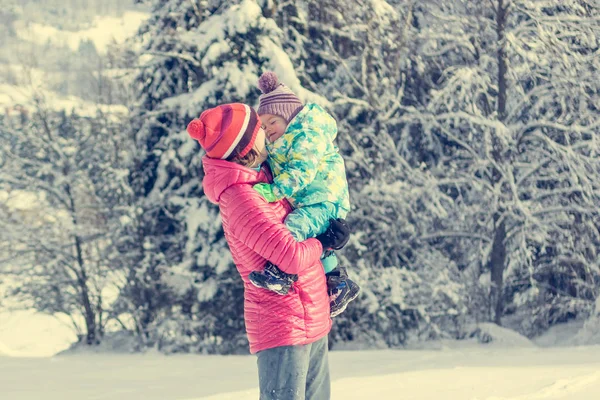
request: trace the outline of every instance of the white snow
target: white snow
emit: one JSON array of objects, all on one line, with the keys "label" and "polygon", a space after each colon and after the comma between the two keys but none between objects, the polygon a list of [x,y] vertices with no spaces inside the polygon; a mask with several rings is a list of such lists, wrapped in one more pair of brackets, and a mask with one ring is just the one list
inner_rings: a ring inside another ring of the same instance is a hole
[{"label": "white snow", "polygon": [[4,355],[14,357],[48,357],[66,349],[77,339],[75,334],[66,317],[55,317],[33,311],[0,311],[0,356]]},{"label": "white snow", "polygon": [[541,335],[533,339],[533,342],[540,347],[552,347],[567,346],[591,344],[594,343],[578,343],[578,337],[579,339],[584,331],[585,321],[583,320],[575,320],[570,322],[556,325],[550,328]]},{"label": "white snow", "polygon": [[[351,352],[343,351],[330,353],[330,365],[332,377],[332,399],[427,400],[596,400],[600,391],[600,347],[544,349],[534,348],[517,349],[475,347],[459,350],[425,351],[388,350]],[[211,356],[189,355],[164,356],[156,354],[131,355],[81,354],[42,359],[0,358],[2,398],[13,400],[45,399],[129,400],[142,398],[146,400],[223,400],[227,399],[248,400],[258,398],[256,360],[255,356]]]},{"label": "white snow", "polygon": [[396,17],[397,12],[387,1],[383,0],[371,0],[369,5],[377,16],[382,17],[386,17],[391,15]]},{"label": "white snow", "polygon": [[218,290],[219,286],[218,282],[213,278],[210,278],[205,281],[201,282],[198,286],[198,291],[197,300],[200,302],[205,302],[211,300],[216,294]]},{"label": "white snow", "polygon": [[490,345],[502,347],[506,348],[511,347],[535,347],[534,343],[524,336],[514,331],[497,325],[493,323],[479,323],[479,324],[469,327],[468,331],[482,343],[489,343]]},{"label": "white snow", "polygon": [[[256,2],[252,0],[244,0],[238,5],[233,6],[229,8],[222,14],[216,14],[211,17],[200,24],[196,31],[190,31],[180,35],[180,40],[193,43],[202,51],[216,42],[222,42],[226,36],[226,31],[230,36],[236,33],[245,34],[250,26],[256,26],[257,22],[261,17],[262,11]],[[224,49],[225,43],[218,46]]]},{"label": "white snow", "polygon": [[578,331],[577,334],[570,343],[573,345],[596,345],[600,344],[600,314],[597,313],[600,311],[600,297],[597,301],[596,310],[597,312],[590,318],[586,321],[581,330]]},{"label": "white snow", "polygon": [[202,68],[207,68],[219,58],[223,55],[231,52],[231,46],[227,42],[223,41],[218,41],[210,45],[201,61]]},{"label": "white snow", "polygon": [[176,107],[180,115],[187,115],[194,116],[198,115],[198,104],[202,104],[207,98],[213,97],[218,89],[218,82],[214,80],[210,80],[201,84],[197,89],[190,93],[186,93],[176,96],[171,97],[163,101],[163,105],[166,107]]},{"label": "white snow", "polygon": [[37,193],[20,190],[13,190],[9,192],[0,189],[0,201],[12,210],[30,210],[39,208],[39,204],[44,204],[46,201],[44,193]]},{"label": "white snow", "polygon": [[105,53],[109,45],[114,42],[121,43],[127,38],[135,34],[142,22],[149,17],[148,13],[133,11],[129,11],[124,13],[122,17],[112,17],[108,16],[96,17],[94,22],[89,29],[74,32],[58,29],[52,26],[35,23],[32,23],[28,26],[20,26],[16,33],[21,39],[43,45],[49,43],[56,45],[65,45],[74,51],[76,51],[82,41],[91,40],[99,53]]}]

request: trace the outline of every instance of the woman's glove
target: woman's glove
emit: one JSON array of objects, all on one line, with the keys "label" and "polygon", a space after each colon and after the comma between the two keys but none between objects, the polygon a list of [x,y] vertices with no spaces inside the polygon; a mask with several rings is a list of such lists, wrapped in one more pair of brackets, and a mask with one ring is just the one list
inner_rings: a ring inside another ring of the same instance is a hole
[{"label": "woman's glove", "polygon": [[273,192],[272,187],[270,184],[264,183],[258,183],[253,186],[254,191],[255,190],[269,203],[277,201],[277,200]]},{"label": "woman's glove", "polygon": [[322,245],[324,250],[338,250],[344,247],[347,243],[349,239],[350,233],[349,227],[344,219],[330,219],[330,224],[326,231],[315,238],[320,241]]}]

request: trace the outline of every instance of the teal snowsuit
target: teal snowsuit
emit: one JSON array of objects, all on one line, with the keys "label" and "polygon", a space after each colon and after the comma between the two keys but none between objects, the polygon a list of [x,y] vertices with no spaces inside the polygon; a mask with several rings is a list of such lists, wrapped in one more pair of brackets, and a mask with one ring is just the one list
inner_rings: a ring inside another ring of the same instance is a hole
[{"label": "teal snowsuit", "polygon": [[[273,143],[266,144],[269,154],[268,161],[274,176],[272,191],[277,199],[287,198],[295,209],[286,219],[286,225],[296,240],[302,241],[310,237],[314,237],[324,232],[329,224],[329,219],[345,218],[350,209],[348,186],[346,178],[344,162],[334,141],[337,135],[337,126],[334,118],[318,105],[313,103],[305,105],[289,124],[283,135]],[[337,266],[337,259],[334,255],[323,260],[325,272],[329,272]]]}]

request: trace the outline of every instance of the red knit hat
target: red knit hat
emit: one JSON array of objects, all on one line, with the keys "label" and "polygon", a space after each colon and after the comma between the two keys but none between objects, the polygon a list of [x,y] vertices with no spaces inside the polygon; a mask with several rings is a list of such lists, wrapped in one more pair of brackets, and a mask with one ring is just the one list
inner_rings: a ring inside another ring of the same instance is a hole
[{"label": "red knit hat", "polygon": [[257,114],[252,108],[247,105],[239,103],[221,105],[211,109],[205,110],[201,115],[199,119],[195,119],[190,122],[187,127],[187,131],[192,138],[198,141],[205,150],[208,157],[219,159],[227,159],[238,145],[241,145],[242,150],[236,154],[241,157],[245,156],[252,148],[261,124]]}]

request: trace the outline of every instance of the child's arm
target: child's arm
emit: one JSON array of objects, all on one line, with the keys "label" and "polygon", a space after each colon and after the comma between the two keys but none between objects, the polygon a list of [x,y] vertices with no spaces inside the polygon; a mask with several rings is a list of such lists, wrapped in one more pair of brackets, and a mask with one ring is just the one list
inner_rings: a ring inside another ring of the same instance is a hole
[{"label": "child's arm", "polygon": [[311,130],[306,130],[296,135],[287,153],[288,159],[283,172],[275,177],[272,184],[260,184],[253,186],[267,201],[272,202],[285,198],[289,198],[309,185],[314,179],[317,173],[317,169],[320,161],[325,155],[328,139],[324,133]]}]

